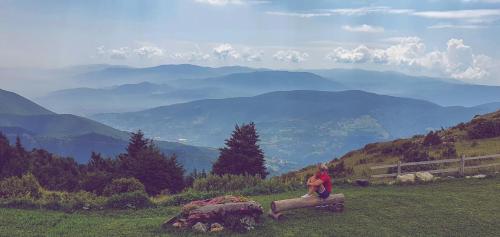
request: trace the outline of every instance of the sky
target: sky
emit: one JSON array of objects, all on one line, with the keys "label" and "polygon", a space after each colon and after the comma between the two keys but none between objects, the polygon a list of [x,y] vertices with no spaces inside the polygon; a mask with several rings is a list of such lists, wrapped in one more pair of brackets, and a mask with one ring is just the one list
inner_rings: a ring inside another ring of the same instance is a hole
[{"label": "sky", "polygon": [[0,68],[55,68],[85,64],[112,64],[142,67],[164,64],[179,64],[186,63],[209,66],[241,65],[245,66],[292,70],[340,68],[359,68],[373,70],[393,70],[415,75],[424,75],[451,78],[473,83],[500,85],[500,51],[498,47],[500,40],[500,0],[359,0],[355,1],[337,0],[175,0],[87,0],[83,1],[35,0],[0,0]]}]

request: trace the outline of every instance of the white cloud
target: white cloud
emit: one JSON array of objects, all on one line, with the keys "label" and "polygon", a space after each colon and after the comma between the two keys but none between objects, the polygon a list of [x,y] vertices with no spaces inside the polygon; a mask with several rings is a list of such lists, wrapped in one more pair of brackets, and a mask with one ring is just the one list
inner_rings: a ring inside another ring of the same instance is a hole
[{"label": "white cloud", "polygon": [[379,6],[381,7],[368,7],[354,8],[332,9],[328,9],[327,11],[334,14],[352,16],[358,16],[372,14],[376,13],[383,14],[407,14],[415,11],[412,9],[401,9],[388,7],[384,6]]},{"label": "white cloud", "polygon": [[500,9],[473,9],[471,10],[463,10],[441,11],[426,11],[416,12],[412,13],[412,15],[426,18],[437,19],[460,20],[465,20],[465,21],[478,23],[485,22],[491,22],[500,19]]},{"label": "white cloud", "polygon": [[256,4],[268,3],[268,1],[260,0],[195,0],[195,2],[215,6],[237,5],[241,5]]},{"label": "white cloud", "polygon": [[162,57],[164,55],[164,51],[162,49],[155,46],[143,46],[134,50],[134,54],[135,52],[138,56],[148,58],[158,57]]},{"label": "white cloud", "polygon": [[241,0],[195,0],[195,2],[212,5],[218,6],[222,6],[230,4],[243,4],[243,1]]},{"label": "white cloud", "polygon": [[[378,7],[343,8],[333,9],[321,9],[310,11],[291,12],[287,11],[270,11],[265,13],[270,15],[306,18],[319,17],[342,16],[361,16],[373,14],[405,15],[433,19],[456,20],[464,21],[470,24],[491,23],[500,19],[500,9],[478,9],[458,10],[436,11],[417,11],[413,9],[409,9],[393,8],[385,6]],[[483,0],[491,3],[497,2],[497,0]],[[445,27],[449,29],[453,27]],[[437,26],[433,28],[439,27]]]},{"label": "white cloud", "polygon": [[373,26],[365,24],[357,26],[355,26],[345,25],[341,28],[346,31],[353,32],[372,33],[379,33],[384,32],[384,28],[382,27]]},{"label": "white cloud", "polygon": [[403,38],[391,38],[386,41],[394,43],[388,48],[371,48],[361,45],[352,49],[347,49],[339,47],[326,55],[325,58],[339,63],[365,63],[382,64],[407,67],[436,73],[441,75],[464,80],[474,80],[483,79],[489,76],[496,66],[494,60],[484,55],[477,55],[473,54],[472,49],[460,39],[450,39],[447,43],[446,50],[426,52],[426,46],[419,37],[407,37]]},{"label": "white cloud", "polygon": [[303,18],[307,18],[323,16],[331,16],[334,14],[326,12],[320,13],[309,13],[291,12],[272,11],[269,11],[265,13],[269,15],[281,16],[298,17]]},{"label": "white cloud", "polygon": [[464,24],[436,24],[426,27],[429,29],[479,29],[486,28],[486,26],[482,25]]},{"label": "white cloud", "polygon": [[252,51],[252,50],[248,48],[246,49],[245,49],[241,55],[241,57],[244,61],[249,62],[258,62],[262,61],[262,56],[263,58],[264,52],[262,51]]},{"label": "white cloud", "polygon": [[128,58],[130,49],[127,47],[124,47],[116,49],[111,49],[109,52],[109,54],[110,58],[114,59],[118,59],[120,60]]},{"label": "white cloud", "polygon": [[462,2],[469,3],[479,3],[477,2],[482,3],[500,3],[500,0],[462,0]]},{"label": "white cloud", "polygon": [[213,53],[215,57],[221,60],[232,59],[239,59],[241,55],[233,48],[231,44],[226,43],[217,46],[214,48],[213,49]]},{"label": "white cloud", "polygon": [[325,9],[308,12],[298,12],[276,11],[270,11],[265,13],[269,15],[285,16],[305,18],[318,17],[325,17],[338,15],[349,16],[359,16],[371,14],[409,14],[415,11],[411,9],[397,9],[389,7],[382,6],[380,7],[371,7],[351,8],[329,9]]},{"label": "white cloud", "polygon": [[164,51],[162,49],[155,46],[148,45],[144,45],[134,49],[127,47],[123,47],[112,49],[107,49],[103,46],[96,47],[97,55],[101,57],[107,57],[111,59],[120,60],[127,59],[135,55],[141,58],[147,58],[149,59],[155,57],[161,57],[164,55]]},{"label": "white cloud", "polygon": [[326,59],[341,63],[365,63],[371,61],[372,57],[372,50],[365,46],[365,45],[361,45],[352,50],[345,49],[341,47],[337,47],[333,52],[328,53],[325,57]]},{"label": "white cloud", "polygon": [[172,54],[171,57],[172,58],[186,61],[191,62],[202,61],[206,61],[210,60],[211,56],[208,54],[204,53],[200,51],[191,51],[193,52],[176,53]]},{"label": "white cloud", "polygon": [[290,63],[299,63],[305,61],[309,56],[307,53],[294,50],[280,50],[273,55],[273,58],[278,61]]}]

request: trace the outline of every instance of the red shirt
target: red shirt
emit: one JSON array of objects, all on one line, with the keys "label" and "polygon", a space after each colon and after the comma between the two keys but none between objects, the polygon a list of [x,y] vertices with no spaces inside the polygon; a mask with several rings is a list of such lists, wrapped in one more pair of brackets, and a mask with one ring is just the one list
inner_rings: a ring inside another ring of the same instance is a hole
[{"label": "red shirt", "polygon": [[322,180],[323,181],[323,185],[328,192],[331,193],[332,189],[332,184],[330,176],[329,177],[328,172],[321,172],[316,174],[316,177]]}]

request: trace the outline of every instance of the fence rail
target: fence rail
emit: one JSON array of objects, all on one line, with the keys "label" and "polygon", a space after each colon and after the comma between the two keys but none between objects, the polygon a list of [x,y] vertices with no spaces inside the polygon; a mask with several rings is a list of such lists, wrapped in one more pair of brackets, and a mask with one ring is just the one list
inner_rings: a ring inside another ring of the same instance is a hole
[{"label": "fence rail", "polygon": [[466,169],[470,169],[490,167],[500,166],[500,163],[487,164],[471,166],[465,166],[466,161],[486,159],[493,159],[500,158],[500,154],[495,154],[493,155],[488,155],[472,157],[468,157],[462,156],[461,158],[451,159],[435,160],[431,161],[413,162],[401,163],[399,160],[397,164],[382,165],[370,167],[371,170],[383,169],[392,168],[397,168],[397,173],[382,174],[372,175],[371,178],[379,178],[396,177],[403,174],[415,173],[416,172],[411,172],[401,173],[401,167],[422,165],[433,164],[439,164],[460,162],[460,167],[456,168],[451,168],[431,170],[424,171],[434,174],[439,173],[444,173],[459,172],[463,176]]}]

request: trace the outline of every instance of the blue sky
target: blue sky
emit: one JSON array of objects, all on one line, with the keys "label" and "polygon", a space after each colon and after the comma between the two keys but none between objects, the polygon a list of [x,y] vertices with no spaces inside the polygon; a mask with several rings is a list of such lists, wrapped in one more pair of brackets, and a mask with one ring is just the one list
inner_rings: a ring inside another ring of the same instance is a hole
[{"label": "blue sky", "polygon": [[361,68],[377,70],[394,70],[412,74],[448,77],[475,83],[500,84],[500,51],[497,45],[500,40],[500,0],[454,0],[376,1],[314,0],[300,1],[230,0],[108,1],[104,0],[68,1],[48,0],[44,1],[0,0],[0,67],[61,67],[70,65],[103,63],[142,66],[177,63],[188,63],[211,66],[238,65],[284,69],[327,68]]}]

